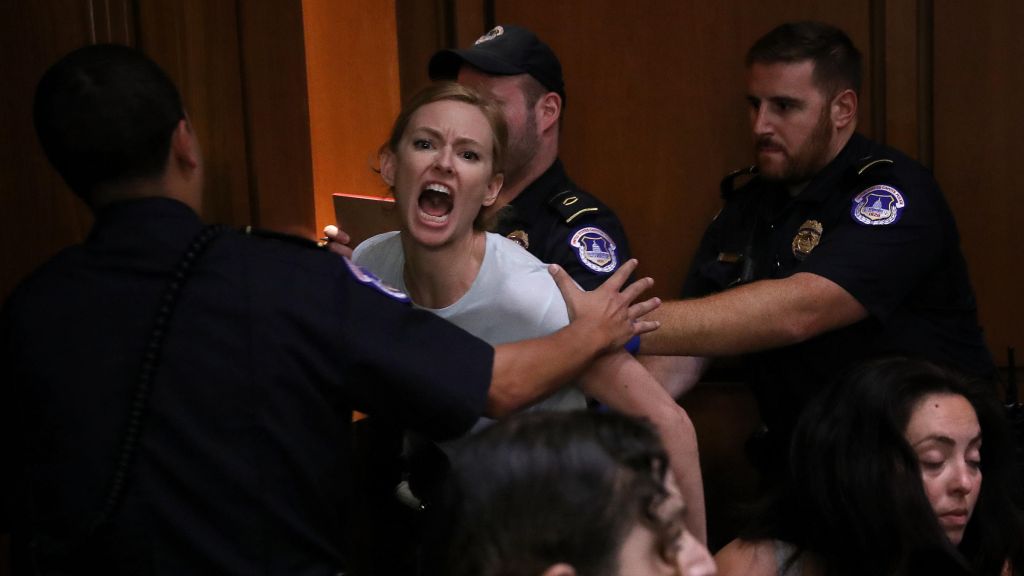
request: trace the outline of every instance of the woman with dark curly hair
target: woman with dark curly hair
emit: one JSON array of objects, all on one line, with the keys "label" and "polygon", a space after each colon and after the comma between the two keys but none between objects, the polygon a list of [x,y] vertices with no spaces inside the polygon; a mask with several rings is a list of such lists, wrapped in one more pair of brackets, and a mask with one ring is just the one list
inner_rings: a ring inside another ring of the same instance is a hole
[{"label": "woman with dark curly hair", "polygon": [[825,390],[801,417],[791,444],[787,481],[741,538],[727,545],[717,556],[722,574],[765,575],[939,574],[1024,575],[1024,526],[1019,506],[1020,486],[1016,480],[1009,434],[1003,414],[991,391],[939,366],[916,360],[892,358],[865,363]]},{"label": "woman with dark curly hair", "polygon": [[462,446],[455,455],[439,519],[428,572],[456,576],[639,576],[669,574],[692,576],[715,574],[715,566],[706,548],[686,530],[682,520],[685,507],[656,433],[644,423],[622,415],[585,412],[537,412],[518,415],[481,432]]}]

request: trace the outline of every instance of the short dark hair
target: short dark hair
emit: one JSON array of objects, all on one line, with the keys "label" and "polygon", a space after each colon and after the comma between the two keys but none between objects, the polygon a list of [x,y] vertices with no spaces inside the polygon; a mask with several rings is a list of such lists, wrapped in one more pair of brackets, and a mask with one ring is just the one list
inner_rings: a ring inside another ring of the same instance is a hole
[{"label": "short dark hair", "polygon": [[37,85],[34,101],[34,123],[39,140],[50,162],[75,193],[90,203],[97,186],[160,176],[166,167],[171,135],[184,114],[180,96],[173,83],[162,69],[139,51],[121,45],[102,44],[86,46],[71,52],[48,69]]},{"label": "short dark hair", "polygon": [[[855,367],[813,400],[801,416],[793,436],[785,487],[744,539],[776,538],[794,543],[798,553],[811,553],[826,574],[903,574],[960,573],[997,574],[1008,558],[1016,568],[1024,559],[1024,529],[1015,501],[1019,495],[1007,426],[991,387],[939,366],[920,360],[895,357],[878,359]],[[975,411],[983,435],[981,466],[983,477],[975,510],[958,549],[941,530],[922,485],[917,456],[905,437],[905,429],[918,402],[929,394],[963,395]]]},{"label": "short dark hair", "polygon": [[515,416],[474,436],[456,453],[444,500],[439,542],[431,548],[437,555],[428,572],[456,576],[532,576],[561,561],[572,565],[579,576],[604,576],[618,573],[618,553],[630,530],[640,523],[655,532],[663,555],[668,556],[670,544],[683,532],[681,524],[661,520],[656,511],[669,495],[664,485],[668,459],[655,432],[646,423],[616,414],[581,412],[532,412]]},{"label": "short dark hair", "polygon": [[809,60],[814,63],[814,78],[817,85],[830,97],[847,88],[859,93],[861,85],[861,54],[846,34],[839,28],[821,22],[803,21],[782,24],[757,40],[747,53],[746,62],[747,67],[755,64],[793,63]]}]

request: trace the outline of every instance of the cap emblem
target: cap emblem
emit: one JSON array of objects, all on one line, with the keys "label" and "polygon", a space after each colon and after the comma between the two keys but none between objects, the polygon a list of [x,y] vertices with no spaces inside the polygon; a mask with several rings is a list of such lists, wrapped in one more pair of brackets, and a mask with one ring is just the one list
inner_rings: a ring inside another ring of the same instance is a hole
[{"label": "cap emblem", "polygon": [[474,43],[474,45],[478,45],[503,35],[504,31],[503,27],[499,25],[495,27],[483,35],[478,38]]}]

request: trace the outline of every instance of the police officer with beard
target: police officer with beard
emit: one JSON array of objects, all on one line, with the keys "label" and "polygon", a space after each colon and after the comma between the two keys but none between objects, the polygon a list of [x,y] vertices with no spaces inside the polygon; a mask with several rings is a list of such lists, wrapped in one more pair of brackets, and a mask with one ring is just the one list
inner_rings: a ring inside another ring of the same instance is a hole
[{"label": "police officer with beard", "polygon": [[705,233],[685,282],[682,300],[665,304],[659,313],[662,329],[642,340],[641,353],[683,355],[660,369],[660,375],[688,376],[677,392],[692,384],[710,357],[743,354],[745,370],[768,430],[767,459],[779,464],[784,460],[786,439],[804,404],[825,383],[850,364],[874,356],[893,354],[924,358],[988,379],[994,375],[994,365],[977,321],[976,307],[953,215],[931,171],[900,152],[856,134],[862,56],[843,31],[815,21],[782,24],[757,41],[747,54],[747,97],[757,164],[727,177],[721,186],[725,205]]},{"label": "police officer with beard", "polygon": [[568,176],[558,156],[561,123],[566,97],[561,65],[555,53],[531,31],[514,25],[500,25],[485,33],[470,48],[443,50],[431,57],[428,70],[432,79],[452,79],[475,88],[501,104],[509,129],[509,141],[504,184],[496,202],[483,213],[491,222],[491,230],[517,242],[543,262],[560,264],[584,290],[594,289],[622,263],[631,257],[624,230],[617,216],[597,198],[579,188]]}]

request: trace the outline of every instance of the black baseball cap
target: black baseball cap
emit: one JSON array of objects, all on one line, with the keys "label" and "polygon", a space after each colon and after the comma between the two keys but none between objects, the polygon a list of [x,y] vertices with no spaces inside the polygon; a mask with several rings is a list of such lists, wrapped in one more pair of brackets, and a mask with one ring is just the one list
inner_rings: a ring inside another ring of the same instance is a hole
[{"label": "black baseball cap", "polygon": [[541,41],[534,33],[525,28],[513,25],[498,25],[478,39],[468,49],[446,49],[438,52],[429,60],[428,73],[431,79],[455,79],[463,62],[467,63],[488,74],[497,75],[508,75],[529,74],[549,90],[557,93],[565,100],[564,84],[560,62],[549,46]]}]

